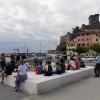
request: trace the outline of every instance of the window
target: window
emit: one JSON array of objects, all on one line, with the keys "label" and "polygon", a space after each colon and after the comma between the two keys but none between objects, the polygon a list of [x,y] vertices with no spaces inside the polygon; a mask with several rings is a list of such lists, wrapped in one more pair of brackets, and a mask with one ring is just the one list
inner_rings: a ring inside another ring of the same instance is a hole
[{"label": "window", "polygon": [[81,40],[84,41],[84,39]]},{"label": "window", "polygon": [[98,41],[98,39],[95,40]]},{"label": "window", "polygon": [[72,46],[73,46],[73,44],[69,45]]},{"label": "window", "polygon": [[79,46],[80,46],[80,44],[76,44]]},{"label": "window", "polygon": [[84,42],[82,45],[83,46],[85,46]]},{"label": "window", "polygon": [[78,40],[79,42],[79,39]]},{"label": "window", "polygon": [[82,34],[83,37],[85,34]]},{"label": "window", "polygon": [[87,42],[89,40],[87,37]]},{"label": "window", "polygon": [[87,46],[89,46],[89,43],[87,43]]},{"label": "window", "polygon": [[96,36],[98,36],[97,33]]},{"label": "window", "polygon": [[85,34],[88,35],[89,35],[89,33]]}]

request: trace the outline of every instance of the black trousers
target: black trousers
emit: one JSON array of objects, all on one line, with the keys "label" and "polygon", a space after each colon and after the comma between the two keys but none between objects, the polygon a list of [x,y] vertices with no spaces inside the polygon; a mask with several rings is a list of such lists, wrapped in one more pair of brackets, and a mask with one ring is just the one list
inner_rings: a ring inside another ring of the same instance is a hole
[{"label": "black trousers", "polygon": [[1,67],[3,71],[6,64],[5,61],[1,61]]},{"label": "black trousers", "polygon": [[94,70],[95,74],[96,77],[100,77],[100,63],[97,63],[95,66]]}]

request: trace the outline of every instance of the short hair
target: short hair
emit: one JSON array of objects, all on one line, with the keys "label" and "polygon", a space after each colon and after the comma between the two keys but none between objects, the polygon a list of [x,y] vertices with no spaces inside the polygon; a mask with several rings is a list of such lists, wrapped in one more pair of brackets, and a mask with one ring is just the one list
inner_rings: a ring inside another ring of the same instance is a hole
[{"label": "short hair", "polygon": [[42,61],[40,61],[39,64],[42,65]]},{"label": "short hair", "polygon": [[22,64],[25,62],[22,60],[19,62]]},{"label": "short hair", "polygon": [[56,65],[59,65],[59,62],[56,62]]},{"label": "short hair", "polygon": [[51,61],[46,62],[49,64],[51,64]]}]

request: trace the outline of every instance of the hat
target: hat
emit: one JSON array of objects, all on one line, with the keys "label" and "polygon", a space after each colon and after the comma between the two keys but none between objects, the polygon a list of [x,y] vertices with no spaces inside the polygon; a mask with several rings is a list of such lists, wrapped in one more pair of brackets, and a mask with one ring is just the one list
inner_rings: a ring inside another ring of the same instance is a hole
[{"label": "hat", "polygon": [[73,59],[79,59],[77,57],[73,57]]}]

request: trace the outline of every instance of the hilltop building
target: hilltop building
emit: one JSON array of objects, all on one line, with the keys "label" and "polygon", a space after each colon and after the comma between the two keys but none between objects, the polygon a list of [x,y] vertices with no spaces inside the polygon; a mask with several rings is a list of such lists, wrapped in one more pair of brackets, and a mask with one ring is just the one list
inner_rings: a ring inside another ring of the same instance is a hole
[{"label": "hilltop building", "polygon": [[90,15],[88,19],[89,19],[89,24],[87,25],[83,24],[81,27],[81,30],[87,32],[94,32],[92,31],[96,32],[100,32],[100,25],[99,18],[99,14],[94,14],[96,15]]},{"label": "hilltop building", "polygon": [[99,14],[94,14],[96,15],[90,15],[89,18],[89,25],[87,25],[83,24],[81,28],[82,32],[80,32],[80,34],[76,37],[73,39],[76,43],[77,41],[78,46],[90,47],[91,45],[95,43],[99,43],[100,45],[100,25],[99,18]]},{"label": "hilltop building", "polygon": [[88,25],[82,24],[81,29],[81,31],[70,33],[69,32],[65,35],[60,37],[60,43],[57,47],[56,52],[58,51],[62,51],[64,55],[65,54],[69,54],[67,55],[72,54],[76,53],[72,51],[75,51],[72,49],[76,49],[77,45],[78,46],[86,47],[91,48],[89,47],[95,43],[99,43],[100,45],[100,25],[99,18],[99,14],[94,14],[96,15],[90,15],[88,19],[89,20],[89,24]]}]

